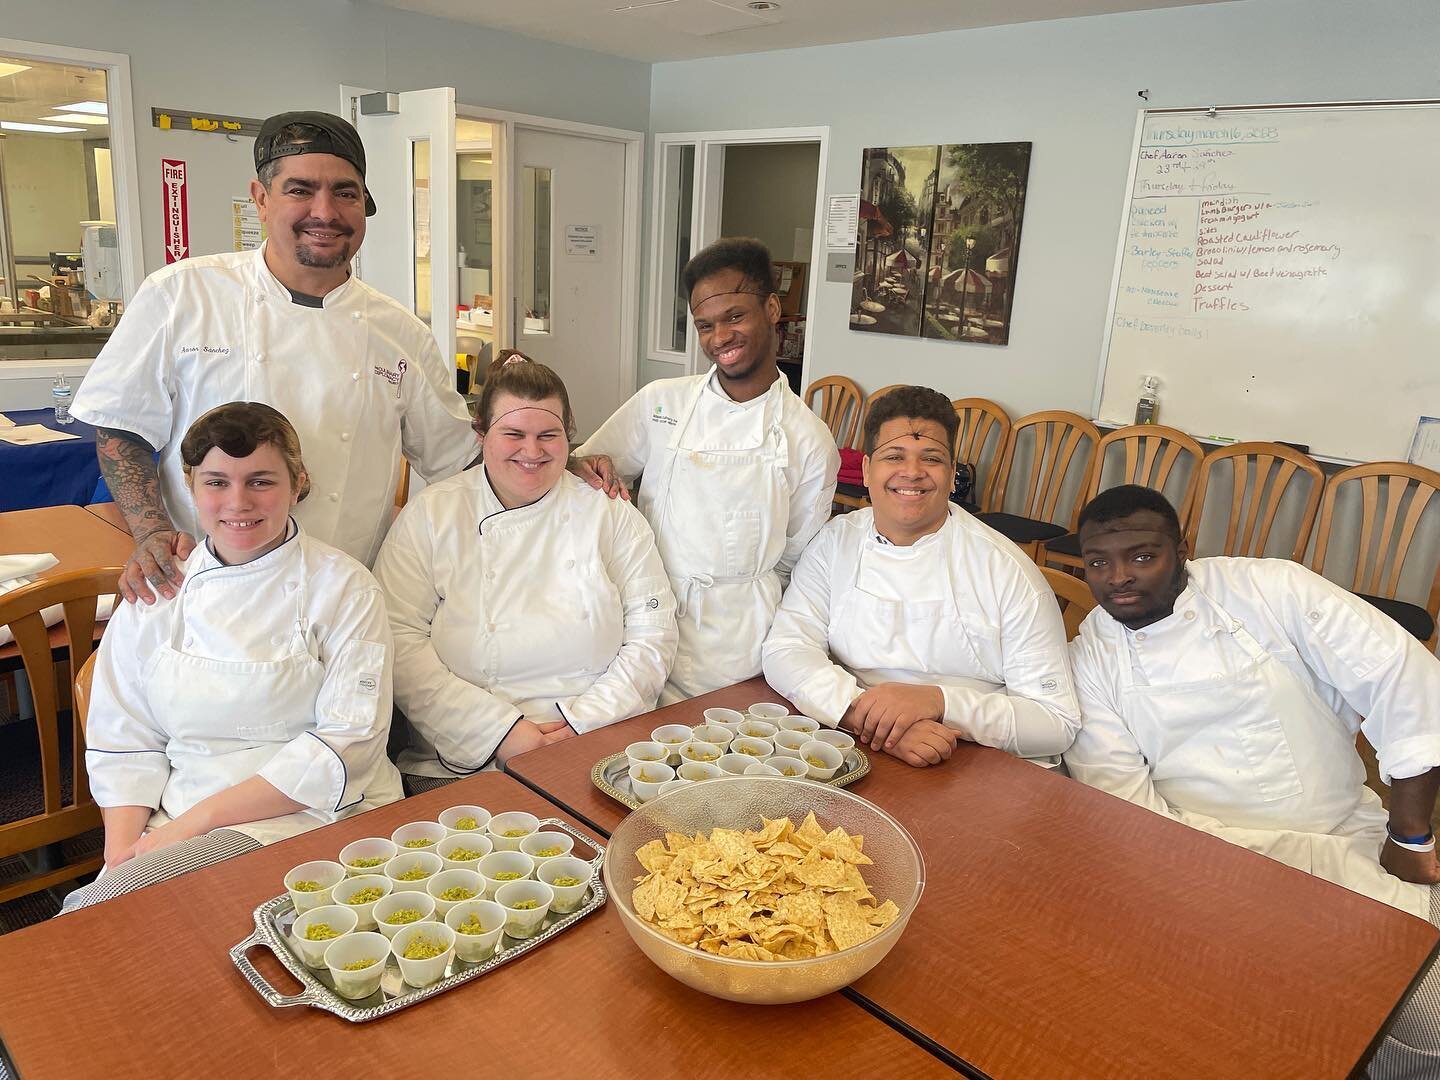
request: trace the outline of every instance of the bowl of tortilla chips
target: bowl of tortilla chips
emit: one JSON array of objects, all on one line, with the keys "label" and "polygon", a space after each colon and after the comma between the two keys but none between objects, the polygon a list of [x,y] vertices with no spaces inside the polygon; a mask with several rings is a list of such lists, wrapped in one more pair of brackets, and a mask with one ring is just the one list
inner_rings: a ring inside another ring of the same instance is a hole
[{"label": "bowl of tortilla chips", "polygon": [[902,826],[880,808],[842,789],[812,781],[771,777],[725,777],[667,793],[630,814],[612,833],[603,869],[606,887],[629,935],[652,962],[685,985],[719,998],[755,1004],[781,1004],[817,998],[854,982],[882,960],[902,934],[924,888],[924,861],[918,846]]}]

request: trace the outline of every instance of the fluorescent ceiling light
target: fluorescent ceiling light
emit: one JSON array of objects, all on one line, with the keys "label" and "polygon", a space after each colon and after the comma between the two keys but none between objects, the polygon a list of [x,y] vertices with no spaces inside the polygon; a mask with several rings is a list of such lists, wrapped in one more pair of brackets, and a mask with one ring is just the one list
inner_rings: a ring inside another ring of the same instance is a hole
[{"label": "fluorescent ceiling light", "polygon": [[105,102],[91,100],[65,105],[55,106],[59,111],[85,113],[95,115],[107,115],[108,108]]},{"label": "fluorescent ceiling light", "polygon": [[0,123],[0,129],[6,130],[48,133],[60,133],[81,132],[86,130],[82,127],[58,126],[54,125],[4,121]]},{"label": "fluorescent ceiling light", "polygon": [[28,65],[0,62],[0,77],[4,77],[19,73],[31,69]]},{"label": "fluorescent ceiling light", "polygon": [[58,114],[56,115],[40,117],[41,121],[57,122],[65,124],[81,124],[89,126],[100,125],[108,125],[108,117],[83,114]]}]

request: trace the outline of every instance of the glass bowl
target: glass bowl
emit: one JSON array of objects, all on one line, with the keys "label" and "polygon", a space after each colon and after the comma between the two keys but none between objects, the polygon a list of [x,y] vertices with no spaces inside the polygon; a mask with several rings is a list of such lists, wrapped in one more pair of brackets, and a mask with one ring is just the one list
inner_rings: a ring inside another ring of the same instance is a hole
[{"label": "glass bowl", "polygon": [[[813,781],[768,777],[726,777],[666,793],[627,816],[611,835],[603,868],[604,882],[624,927],[645,955],[663,971],[691,988],[724,999],[755,1004],[783,1004],[817,998],[853,983],[881,961],[900,938],[924,890],[924,864],[921,852],[906,830],[883,810],[847,791]],[[862,944],[827,956],[804,960],[763,962],[720,957],[674,942],[640,919],[631,902],[635,878],[645,871],[634,855],[642,845],[672,832],[691,835],[718,827],[746,830],[762,827],[761,816],[772,819],[790,817],[796,828],[812,810],[826,832],[838,827],[864,837],[864,852],[874,863],[860,868],[878,903],[893,899],[900,913],[892,924]]]}]

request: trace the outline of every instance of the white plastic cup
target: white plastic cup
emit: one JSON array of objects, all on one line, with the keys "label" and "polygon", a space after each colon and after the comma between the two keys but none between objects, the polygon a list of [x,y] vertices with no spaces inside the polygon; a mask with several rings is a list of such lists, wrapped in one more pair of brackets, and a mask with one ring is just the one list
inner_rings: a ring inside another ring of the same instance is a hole
[{"label": "white plastic cup", "polygon": [[[479,861],[477,869],[485,884],[484,899],[493,899],[497,890],[502,886],[511,882],[529,878],[534,871],[534,862],[528,855],[518,851],[497,851]],[[502,878],[495,875],[518,873],[520,878]]]},{"label": "white plastic cup", "polygon": [[[397,961],[405,982],[417,988],[428,986],[444,977],[454,950],[455,931],[445,923],[425,922],[404,927],[390,940],[390,948]],[[408,959],[404,954],[416,938],[424,938],[441,947],[443,951],[436,956],[420,959]]]},{"label": "white plastic cup", "polygon": [[739,726],[739,735],[756,739],[771,740],[779,729],[775,723],[755,718],[749,718]]},{"label": "white plastic cup", "polygon": [[747,707],[746,712],[749,717],[775,725],[780,719],[790,715],[790,710],[784,706],[777,703],[770,703],[762,702],[753,704]]},{"label": "white plastic cup", "polygon": [[762,761],[756,760],[746,769],[744,776],[756,776],[777,777],[781,776],[781,771]]},{"label": "white plastic cup", "polygon": [[[522,939],[531,937],[538,933],[554,899],[554,893],[550,886],[540,881],[525,880],[506,883],[497,890],[495,900],[506,911],[505,933],[512,938]],[[527,909],[517,909],[515,904],[536,901],[536,907]]]},{"label": "white plastic cup", "polygon": [[837,748],[827,743],[813,740],[804,745],[801,750],[801,758],[808,770],[809,778],[820,781],[827,781],[834,777],[844,761],[843,753]]},{"label": "white plastic cup", "polygon": [[821,728],[819,722],[811,718],[797,714],[791,714],[779,720],[778,725],[781,730],[801,733],[812,734]]},{"label": "white plastic cup", "polygon": [[755,763],[756,759],[750,756],[731,752],[724,754],[715,764],[727,775],[739,776],[744,774],[749,765]]},{"label": "white plastic cup", "polygon": [[[569,834],[557,831],[541,831],[533,834],[522,840],[520,850],[531,857],[535,864],[537,878],[539,869],[553,859],[570,855],[573,849],[575,841]],[[557,848],[560,850],[554,854],[542,854]]]},{"label": "white plastic cup", "polygon": [[[417,850],[415,851],[403,851],[385,865],[384,872],[386,877],[390,879],[398,889],[424,890],[429,877],[444,869],[443,858],[432,850]],[[410,876],[418,869],[425,871],[423,876]]]},{"label": "white plastic cup", "polygon": [[[493,844],[489,837],[479,832],[466,832],[462,831],[451,835],[435,847],[435,851],[441,858],[444,869],[463,869],[474,870],[478,861],[493,850]],[[473,858],[457,858],[456,855],[465,852],[473,853]]]},{"label": "white plastic cup", "polygon": [[[434,899],[436,915],[442,919],[457,904],[471,900],[485,899],[486,885],[482,877],[477,871],[464,869],[441,870],[426,882],[426,893]],[[452,898],[446,898],[443,894],[453,889],[467,892],[471,895]]]},{"label": "white plastic cup", "polygon": [[651,732],[651,740],[664,745],[667,749],[667,763],[673,765],[678,764],[680,760],[679,755],[680,748],[692,739],[692,732],[688,726],[677,724],[659,726]]},{"label": "white plastic cup", "polygon": [[717,765],[706,762],[691,761],[681,765],[677,772],[679,778],[694,782],[700,782],[720,778],[726,775]]},{"label": "white plastic cup", "polygon": [[725,747],[735,736],[735,732],[731,729],[718,724],[707,724],[692,727],[692,739]]},{"label": "white plastic cup", "polygon": [[[345,846],[339,854],[339,862],[345,866],[347,875],[352,877],[367,874],[383,873],[383,866],[399,852],[393,841],[378,837],[371,837],[355,841]],[[356,860],[366,861],[369,865],[359,866],[354,865]]]},{"label": "white plastic cup", "polygon": [[693,739],[681,747],[680,753],[682,766],[691,762],[713,764],[726,752],[726,744],[719,744]]},{"label": "white plastic cup", "polygon": [[[425,892],[407,890],[393,892],[375,903],[372,913],[379,932],[389,940],[405,926],[433,920],[436,913],[436,903],[433,897]],[[408,923],[392,923],[387,921],[394,912],[409,909],[419,912],[421,918]]]},{"label": "white plastic cup", "polygon": [[[333,889],[335,904],[346,906],[357,915],[356,931],[370,931],[376,928],[373,912],[374,905],[380,899],[394,891],[395,881],[383,876],[373,874],[348,878]],[[381,896],[371,900],[358,903],[350,903],[350,897],[363,890],[377,887],[381,892]]]},{"label": "white plastic cup", "polygon": [[745,754],[760,762],[774,753],[774,746],[769,740],[744,736],[740,736],[731,742],[730,752]]},{"label": "white plastic cup", "polygon": [[[553,894],[551,910],[557,913],[567,914],[576,910],[582,905],[594,875],[594,867],[584,860],[572,856],[548,860],[537,871],[537,880],[550,886]],[[579,878],[579,885],[556,885],[556,878]]]},{"label": "white plastic cup", "polygon": [[391,835],[391,839],[396,845],[399,852],[419,850],[429,850],[449,835],[449,829],[437,822],[427,821],[409,823],[398,828]]},{"label": "white plastic cup", "polygon": [[828,744],[844,752],[852,749],[856,745],[853,737],[848,733],[834,729],[823,728],[813,734],[813,740]]},{"label": "white plastic cup", "polygon": [[[655,798],[664,784],[674,779],[676,775],[674,768],[664,763],[643,763],[629,766],[628,774],[632,790],[637,800],[643,803]],[[649,777],[653,779],[646,780],[641,777]]]},{"label": "white plastic cup", "polygon": [[666,782],[660,786],[657,796],[662,796],[672,791],[678,790],[685,787],[692,786],[693,781],[677,777],[677,778]]},{"label": "white plastic cup", "polygon": [[776,756],[789,756],[799,759],[802,747],[813,740],[810,734],[797,731],[782,730],[776,733],[774,740],[775,752]]},{"label": "white plastic cup", "polygon": [[783,756],[777,754],[765,763],[783,777],[795,779],[803,779],[808,778],[809,768],[805,762],[798,757]]},{"label": "white plastic cup", "polygon": [[[340,883],[346,876],[345,867],[338,863],[326,860],[306,862],[294,868],[284,876],[284,885],[298,914],[314,908],[331,904],[334,886]],[[302,890],[295,888],[295,884],[301,881],[313,882],[321,887],[314,890]]]},{"label": "white plastic cup", "polygon": [[[446,828],[451,835],[483,833],[491,816],[488,810],[480,806],[468,805],[461,805],[448,808],[437,815],[437,821]],[[464,829],[457,823],[467,818],[475,818],[475,824]]]},{"label": "white plastic cup", "polygon": [[719,726],[731,732],[732,739],[738,732],[738,728],[745,718],[745,714],[737,710],[725,708],[709,708],[704,710],[703,715],[706,725]]},{"label": "white plastic cup", "polygon": [[[510,811],[493,816],[487,826],[487,834],[490,838],[496,851],[518,851],[521,839],[540,828],[537,816],[524,812]],[[518,832],[513,836],[504,835],[510,832]]]},{"label": "white plastic cup", "polygon": [[[303,962],[309,967],[322,970],[325,966],[325,951],[335,941],[355,931],[359,922],[358,914],[353,908],[336,904],[313,908],[294,919],[291,929],[292,941]],[[313,941],[305,937],[307,928],[314,924],[327,924],[337,932],[337,936]]]},{"label": "white plastic cup", "polygon": [[659,764],[666,763],[669,756],[669,748],[662,744],[651,741],[639,741],[628,745],[625,749],[625,754],[629,765],[643,764],[648,762]]},{"label": "white plastic cup", "polygon": [[[445,916],[445,924],[455,931],[455,953],[462,960],[469,963],[479,963],[491,958],[504,931],[506,910],[492,900],[473,900],[454,905]],[[483,933],[475,934],[460,931],[459,927],[469,921],[473,915],[485,929]]]},{"label": "white plastic cup", "polygon": [[[385,969],[391,941],[378,932],[360,932],[331,942],[324,955],[324,966],[329,969],[336,992],[347,999],[354,1000],[366,998],[378,992]],[[347,970],[346,965],[371,959],[375,962],[359,970]]]}]

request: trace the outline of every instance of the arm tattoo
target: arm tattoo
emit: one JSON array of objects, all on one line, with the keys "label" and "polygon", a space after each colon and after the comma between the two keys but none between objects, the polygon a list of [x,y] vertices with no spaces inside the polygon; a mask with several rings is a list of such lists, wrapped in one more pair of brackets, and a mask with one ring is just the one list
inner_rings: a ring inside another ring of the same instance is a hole
[{"label": "arm tattoo", "polygon": [[154,448],[138,435],[118,429],[98,428],[96,433],[98,458],[102,474],[137,543],[158,531],[173,531],[174,527],[164,507],[160,491]]}]

